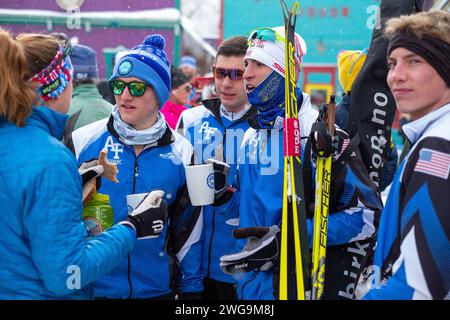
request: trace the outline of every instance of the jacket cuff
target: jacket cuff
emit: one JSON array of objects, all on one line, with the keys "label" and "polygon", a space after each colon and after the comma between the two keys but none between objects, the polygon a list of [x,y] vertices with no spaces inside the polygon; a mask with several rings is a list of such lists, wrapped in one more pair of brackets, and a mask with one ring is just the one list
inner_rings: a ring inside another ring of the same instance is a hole
[{"label": "jacket cuff", "polygon": [[226,203],[232,198],[234,193],[236,190],[234,189],[230,186],[224,193],[220,198],[216,199],[212,205],[212,206],[217,207],[218,207]]}]

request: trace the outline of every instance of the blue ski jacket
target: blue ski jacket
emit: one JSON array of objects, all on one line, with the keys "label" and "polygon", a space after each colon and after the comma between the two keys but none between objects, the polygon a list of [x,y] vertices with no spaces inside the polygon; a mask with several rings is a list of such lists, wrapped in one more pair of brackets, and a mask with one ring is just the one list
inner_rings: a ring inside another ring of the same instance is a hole
[{"label": "blue ski jacket", "polygon": [[374,260],[375,270],[371,290],[363,297],[367,300],[448,299],[450,290],[450,219],[448,214],[450,206],[450,132],[447,127],[450,120],[450,103],[423,117],[407,124],[402,128],[412,147],[398,169],[389,193],[381,218]]},{"label": "blue ski jacket", "polygon": [[132,250],[136,239],[134,231],[122,225],[115,225],[95,239],[89,240],[82,219],[81,182],[75,157],[64,145],[60,143],[67,117],[44,106],[34,107],[24,127],[19,127],[0,117],[0,207],[0,299],[90,299],[89,293],[88,284],[109,271]]},{"label": "blue ski jacket", "polygon": [[158,238],[138,240],[133,251],[121,261],[116,268],[94,283],[94,296],[98,298],[151,298],[171,294],[170,281],[169,253],[180,263],[183,275],[180,285],[182,292],[199,292],[203,290],[203,284],[200,266],[201,245],[199,241],[202,227],[201,212],[190,205],[186,186],[184,165],[190,162],[192,154],[192,147],[188,141],[167,126],[164,134],[155,144],[147,145],[137,157],[134,148],[122,142],[113,125],[113,116],[108,119],[100,120],[77,130],[72,135],[74,148],[79,163],[98,157],[101,150],[107,149],[107,160],[117,164],[119,183],[114,183],[103,178],[99,192],[109,195],[114,212],[114,223],[125,219],[128,213],[126,201],[126,196],[130,194],[148,193],[153,190],[163,190],[169,207],[169,220],[162,233]]},{"label": "blue ski jacket", "polygon": [[[178,130],[190,141],[194,148],[197,162],[202,163],[209,158],[214,158],[216,146],[222,146],[224,162],[230,165],[230,171],[228,183],[232,184],[236,172],[238,152],[245,132],[249,127],[248,119],[257,113],[253,108],[246,108],[238,115],[226,111],[225,107],[221,105],[220,99],[203,100],[203,105],[184,111],[181,116],[178,125]],[[232,230],[237,227],[238,223],[237,219],[228,219],[223,215],[216,214],[214,206],[203,206],[203,215],[202,254],[202,272],[205,277],[228,283],[235,283],[234,278],[224,273],[220,267],[220,256],[232,253],[235,249],[235,242],[232,236]]]},{"label": "blue ski jacket", "polygon": [[[274,129],[270,130],[251,128],[246,132],[240,154],[246,157],[238,162],[236,191],[228,202],[219,207],[218,212],[227,216],[234,213],[238,207],[240,223],[238,227],[264,226],[281,225],[281,211],[282,213],[284,160],[283,153],[283,133],[282,124],[275,123]],[[330,213],[328,223],[328,237],[327,244],[331,246],[344,244],[372,237],[375,233],[378,219],[381,209],[381,201],[376,191],[376,187],[370,179],[357,148],[340,171],[332,173],[332,182],[330,202]],[[267,271],[255,271],[239,275],[238,286],[238,295],[240,299],[255,299],[270,300],[275,298],[278,294],[278,277],[274,277],[274,269]],[[312,127],[318,116],[318,112],[312,108],[309,97],[303,93],[302,104],[298,114],[302,140],[302,158],[304,159],[306,142]],[[308,218],[307,223],[309,243],[312,248],[313,218]],[[246,242],[239,239],[237,250],[241,250]],[[346,133],[338,129],[336,133],[347,139]],[[313,174],[311,190],[315,190]]]}]

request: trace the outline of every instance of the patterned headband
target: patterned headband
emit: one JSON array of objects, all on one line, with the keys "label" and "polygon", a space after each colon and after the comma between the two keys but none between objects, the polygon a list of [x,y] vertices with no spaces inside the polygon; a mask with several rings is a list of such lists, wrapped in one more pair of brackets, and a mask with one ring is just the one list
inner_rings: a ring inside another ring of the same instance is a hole
[{"label": "patterned headband", "polygon": [[29,80],[39,83],[40,85],[38,89],[39,94],[42,100],[46,101],[57,98],[69,84],[72,78],[74,69],[70,59],[63,47],[60,47],[56,55],[50,64]]}]

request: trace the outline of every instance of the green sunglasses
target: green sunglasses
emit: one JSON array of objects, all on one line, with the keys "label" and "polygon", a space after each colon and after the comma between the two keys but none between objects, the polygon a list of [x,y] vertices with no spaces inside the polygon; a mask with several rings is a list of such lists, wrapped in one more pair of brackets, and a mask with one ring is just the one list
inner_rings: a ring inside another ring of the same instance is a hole
[{"label": "green sunglasses", "polygon": [[263,27],[252,30],[247,40],[249,45],[254,39],[256,39],[273,42],[279,41],[283,42],[286,40],[274,30],[272,28],[266,27]]},{"label": "green sunglasses", "polygon": [[139,97],[143,96],[145,92],[147,87],[152,87],[146,83],[134,81],[132,82],[126,82],[119,80],[116,79],[109,82],[111,88],[115,96],[116,95],[122,95],[125,89],[125,87],[127,87],[130,94],[134,97]]}]

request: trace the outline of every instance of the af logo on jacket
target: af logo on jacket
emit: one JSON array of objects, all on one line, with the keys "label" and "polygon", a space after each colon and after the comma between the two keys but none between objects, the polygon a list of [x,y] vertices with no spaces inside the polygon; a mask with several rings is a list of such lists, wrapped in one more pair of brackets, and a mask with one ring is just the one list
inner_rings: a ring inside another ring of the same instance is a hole
[{"label": "af logo on jacket", "polygon": [[[108,160],[112,163],[118,164],[122,164],[122,160],[120,160],[119,154],[124,152],[123,151],[123,145],[119,143],[114,143],[113,138],[112,136],[108,136],[104,148],[108,151],[107,155],[109,159]],[[113,155],[112,159],[110,159],[110,155]]]}]

